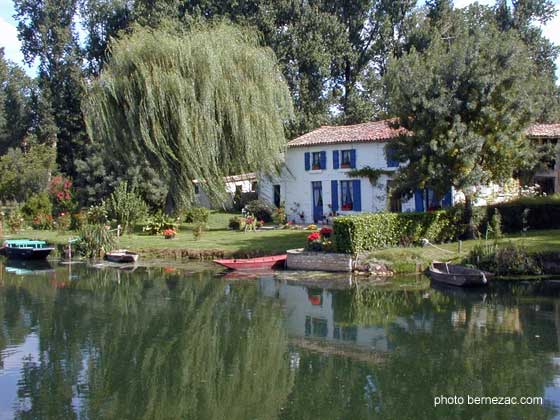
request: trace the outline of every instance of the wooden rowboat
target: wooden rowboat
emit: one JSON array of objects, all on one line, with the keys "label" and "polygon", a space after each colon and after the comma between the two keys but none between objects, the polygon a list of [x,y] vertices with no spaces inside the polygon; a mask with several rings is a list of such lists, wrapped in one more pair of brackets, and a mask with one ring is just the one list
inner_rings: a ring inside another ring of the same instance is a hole
[{"label": "wooden rowboat", "polygon": [[242,259],[215,259],[214,262],[223,266],[235,270],[257,270],[279,268],[283,268],[287,258],[287,253],[282,255]]},{"label": "wooden rowboat", "polygon": [[434,261],[428,269],[428,274],[434,281],[460,287],[470,287],[483,286],[488,284],[488,279],[493,275],[478,269]]},{"label": "wooden rowboat", "polygon": [[133,263],[137,261],[139,257],[139,254],[129,251],[125,249],[114,250],[106,253],[104,258],[109,261],[119,263]]}]

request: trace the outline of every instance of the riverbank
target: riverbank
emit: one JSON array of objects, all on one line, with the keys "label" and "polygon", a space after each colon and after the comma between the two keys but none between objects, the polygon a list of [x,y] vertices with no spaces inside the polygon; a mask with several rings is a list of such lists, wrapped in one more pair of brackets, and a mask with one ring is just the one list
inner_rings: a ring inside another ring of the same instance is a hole
[{"label": "riverbank", "polygon": [[[389,248],[365,253],[360,256],[360,262],[380,262],[384,263],[397,273],[410,273],[420,271],[426,268],[433,260],[448,261],[459,263],[466,258],[474,246],[482,242],[478,240],[461,241],[461,247],[457,242],[421,247],[405,247]],[[542,230],[538,231],[529,231],[525,235],[519,234],[508,235],[496,242],[500,244],[512,243],[523,246],[527,251],[533,254],[542,253],[550,254],[555,253],[560,253],[560,230]]]},{"label": "riverbank", "polygon": [[[177,236],[172,239],[166,239],[161,235],[149,235],[142,232],[142,226],[137,226],[133,233],[121,235],[117,246],[138,252],[145,258],[196,259],[194,260],[230,257],[247,257],[273,255],[283,253],[288,249],[304,247],[309,231],[304,230],[278,229],[266,229],[249,232],[234,231],[227,228],[229,219],[237,214],[218,212],[213,211],[209,217],[207,230],[196,240],[193,234],[193,225],[184,223],[179,226]],[[37,230],[26,228],[17,234],[5,235],[4,238],[30,238],[43,240],[61,247],[67,245],[69,239],[76,237],[76,233],[71,231],[62,232],[46,230]]]}]

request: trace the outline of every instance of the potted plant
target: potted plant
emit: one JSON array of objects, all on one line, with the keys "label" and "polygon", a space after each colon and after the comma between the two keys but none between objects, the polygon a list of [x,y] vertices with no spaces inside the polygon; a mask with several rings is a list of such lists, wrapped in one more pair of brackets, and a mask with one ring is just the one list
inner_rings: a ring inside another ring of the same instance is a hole
[{"label": "potted plant", "polygon": [[333,229],[327,226],[321,228],[320,233],[321,236],[326,239],[331,237],[332,233],[333,233]]},{"label": "potted plant", "polygon": [[172,239],[176,236],[176,232],[175,229],[171,228],[170,228],[163,230],[163,235],[165,238],[166,239]]},{"label": "potted plant", "polygon": [[307,236],[307,249],[311,251],[321,251],[322,249],[322,245],[321,236],[319,232],[314,232]]},{"label": "potted plant", "polygon": [[352,204],[350,203],[346,203],[342,205],[341,208],[342,211],[348,211],[352,210]]}]

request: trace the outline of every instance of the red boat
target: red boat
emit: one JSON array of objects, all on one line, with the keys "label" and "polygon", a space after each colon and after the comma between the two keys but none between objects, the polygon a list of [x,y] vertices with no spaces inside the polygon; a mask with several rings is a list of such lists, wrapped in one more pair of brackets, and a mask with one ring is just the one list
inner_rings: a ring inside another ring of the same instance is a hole
[{"label": "red boat", "polygon": [[251,270],[262,269],[283,268],[287,258],[287,253],[282,255],[243,259],[220,259],[212,260],[216,263],[234,270]]}]

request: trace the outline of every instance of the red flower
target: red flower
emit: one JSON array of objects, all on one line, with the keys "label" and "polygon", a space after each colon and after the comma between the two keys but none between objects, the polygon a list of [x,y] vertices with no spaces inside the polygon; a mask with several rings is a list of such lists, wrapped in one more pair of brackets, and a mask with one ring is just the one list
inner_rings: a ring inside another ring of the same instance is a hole
[{"label": "red flower", "polygon": [[70,193],[68,192],[66,192],[65,197],[66,200],[70,200],[71,196],[70,198]]},{"label": "red flower", "polygon": [[324,227],[320,230],[320,234],[323,235],[329,235],[333,233],[333,229],[329,227]]},{"label": "red flower", "polygon": [[57,197],[59,200],[63,200],[64,198],[64,193],[61,191],[57,193]]},{"label": "red flower", "polygon": [[311,242],[314,241],[318,240],[320,239],[320,235],[319,232],[314,232],[309,235],[308,234],[307,240]]}]

